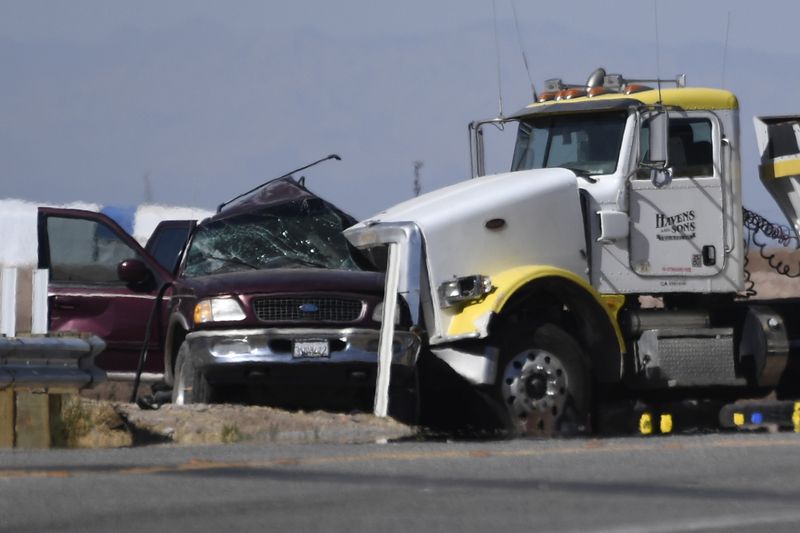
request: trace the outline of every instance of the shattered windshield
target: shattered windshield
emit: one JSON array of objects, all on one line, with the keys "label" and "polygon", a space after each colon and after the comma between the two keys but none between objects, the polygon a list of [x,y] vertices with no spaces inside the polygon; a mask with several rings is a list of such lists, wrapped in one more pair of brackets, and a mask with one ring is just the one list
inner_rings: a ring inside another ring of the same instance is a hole
[{"label": "shattered windshield", "polygon": [[311,267],[361,271],[365,261],[349,245],[341,231],[351,224],[341,214],[319,199],[303,199],[214,221],[200,226],[193,237],[188,251],[183,273],[187,278],[225,272],[279,268],[296,268]]},{"label": "shattered windshield", "polygon": [[570,169],[581,175],[600,175],[613,173],[616,169],[627,117],[626,112],[601,113],[543,116],[520,121],[512,166],[512,171],[540,168],[562,167]]}]

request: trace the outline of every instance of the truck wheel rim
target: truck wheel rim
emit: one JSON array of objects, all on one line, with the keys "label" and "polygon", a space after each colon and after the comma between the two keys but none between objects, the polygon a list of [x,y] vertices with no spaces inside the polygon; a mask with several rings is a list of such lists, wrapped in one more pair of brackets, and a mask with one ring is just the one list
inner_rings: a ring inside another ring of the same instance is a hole
[{"label": "truck wheel rim", "polygon": [[562,414],[567,396],[568,378],[567,373],[560,359],[549,351],[538,349],[529,349],[521,352],[511,359],[505,368],[502,383],[502,397],[516,423],[526,426],[532,416],[538,420],[556,421]]}]

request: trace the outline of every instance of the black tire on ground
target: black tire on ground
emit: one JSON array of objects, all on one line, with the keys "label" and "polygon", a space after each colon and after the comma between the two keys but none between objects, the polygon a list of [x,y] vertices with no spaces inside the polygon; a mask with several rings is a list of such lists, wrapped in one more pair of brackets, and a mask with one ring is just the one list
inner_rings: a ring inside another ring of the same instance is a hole
[{"label": "black tire on ground", "polygon": [[202,372],[196,368],[187,343],[183,342],[179,350],[174,368],[174,383],[172,391],[172,403],[179,405],[198,403],[214,403],[217,395],[215,387],[210,384]]},{"label": "black tire on ground", "polygon": [[590,432],[591,379],[587,371],[582,349],[574,337],[555,324],[546,323],[537,326],[526,332],[512,333],[501,352],[495,391],[503,407],[500,411],[503,426],[515,435],[530,436],[572,436]]}]

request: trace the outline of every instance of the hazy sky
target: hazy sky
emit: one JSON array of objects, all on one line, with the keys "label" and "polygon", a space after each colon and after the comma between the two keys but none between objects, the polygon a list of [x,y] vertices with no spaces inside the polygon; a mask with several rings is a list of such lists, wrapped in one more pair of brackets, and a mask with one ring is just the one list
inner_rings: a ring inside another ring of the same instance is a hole
[{"label": "hazy sky", "polygon": [[[0,196],[47,202],[84,201],[132,206],[145,200],[147,175],[155,202],[211,207],[271,177],[330,153],[340,153],[344,159],[307,172],[309,187],[360,218],[412,196],[413,162],[420,159],[424,191],[468,178],[467,122],[492,115],[497,112],[497,77],[491,0],[320,1],[66,1],[0,0],[0,170],[3,189]],[[745,205],[777,217],[777,211],[757,181],[757,157],[751,116],[800,113],[796,23],[800,18],[800,3],[787,1],[670,0],[658,3],[661,77],[686,73],[690,85],[724,86],[738,94],[741,105]],[[654,3],[648,0],[551,2],[515,0],[535,84],[553,76],[580,83],[598,66],[632,77],[653,77],[657,72]],[[508,113],[526,105],[530,94],[509,0],[497,0],[504,108]],[[723,54],[728,14],[731,22],[723,81]]]}]

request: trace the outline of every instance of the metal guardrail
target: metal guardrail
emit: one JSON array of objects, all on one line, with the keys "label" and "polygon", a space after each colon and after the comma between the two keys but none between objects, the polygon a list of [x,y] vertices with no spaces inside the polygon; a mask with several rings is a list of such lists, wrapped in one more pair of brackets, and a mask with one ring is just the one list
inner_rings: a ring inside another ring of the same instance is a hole
[{"label": "metal guardrail", "polygon": [[95,357],[106,348],[105,342],[100,337],[84,334],[65,334],[47,335],[47,270],[36,270],[31,273],[30,312],[29,333],[17,336],[18,293],[26,297],[26,291],[17,291],[17,269],[3,267],[0,271],[0,447],[45,448],[55,445],[64,445],[66,427],[64,423],[63,401],[81,389],[106,380],[106,373],[94,365]]},{"label": "metal guardrail", "polygon": [[[30,280],[30,291],[17,291],[18,268],[1,268],[0,273],[0,390],[8,388],[45,389],[56,388],[77,390],[106,379],[106,373],[94,366],[94,359],[105,347],[105,343],[101,338],[84,334],[69,334],[47,335],[48,271],[35,269],[23,273],[25,278]],[[29,327],[30,334],[17,335],[17,298],[20,294],[30,296],[30,323],[20,325]]]},{"label": "metal guardrail", "polygon": [[94,358],[105,349],[105,342],[97,336],[44,336],[32,337],[0,338],[0,389],[11,388],[59,388],[80,389],[106,379],[106,373],[94,365]]}]

